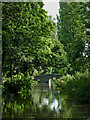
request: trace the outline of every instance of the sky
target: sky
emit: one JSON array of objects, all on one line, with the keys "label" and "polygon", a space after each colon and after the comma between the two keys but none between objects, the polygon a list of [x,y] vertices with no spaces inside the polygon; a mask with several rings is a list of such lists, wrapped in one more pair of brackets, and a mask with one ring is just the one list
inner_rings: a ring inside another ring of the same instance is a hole
[{"label": "sky", "polygon": [[[52,0],[52,3],[51,0],[43,0],[44,4],[45,4],[43,8],[47,11],[48,11],[48,15],[50,15],[55,18],[56,18],[56,14],[58,14],[59,8],[59,1],[58,0],[54,1]],[[56,22],[56,21],[55,20],[55,22]]]}]

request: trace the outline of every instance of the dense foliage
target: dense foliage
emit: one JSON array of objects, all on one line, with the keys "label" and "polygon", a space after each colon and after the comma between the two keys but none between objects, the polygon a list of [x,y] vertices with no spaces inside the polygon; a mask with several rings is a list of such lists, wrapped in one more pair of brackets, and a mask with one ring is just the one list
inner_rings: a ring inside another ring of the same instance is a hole
[{"label": "dense foliage", "polygon": [[90,35],[89,37],[86,33],[87,25],[89,28],[89,24],[87,20],[89,17],[89,12],[87,7],[90,7],[89,4],[90,3],[76,2],[60,2],[60,6],[58,20],[58,40],[64,45],[64,49],[67,53],[67,57],[72,70],[71,69],[72,74],[76,71],[82,71],[86,70],[90,63],[89,60],[90,55],[89,54],[89,43],[90,45],[89,41]]},{"label": "dense foliage", "polygon": [[2,20],[3,18],[2,27],[2,34],[3,32],[2,41],[3,44],[2,47],[3,54],[2,52],[3,61],[2,59],[3,65],[2,63],[3,71],[3,90],[4,94],[7,90],[8,93],[12,92],[13,93],[24,93],[22,92],[28,93],[28,89],[30,94],[31,92],[32,85],[34,77],[35,76],[40,74],[55,73],[59,73],[61,76],[61,78],[54,82],[60,87],[65,89],[64,90],[73,95],[77,98],[74,99],[82,101],[83,102],[87,101],[90,102],[90,96],[88,90],[90,91],[89,87],[90,83],[90,69],[89,71],[90,63],[89,59],[90,57],[90,45],[89,38],[90,38],[88,29],[90,28],[89,19],[89,2],[60,2],[60,5],[59,14],[57,17],[57,24],[53,22],[52,18],[51,17],[47,15],[47,13],[43,8],[44,5],[43,2],[28,2],[12,3],[8,2],[2,4]]},{"label": "dense foliage", "polygon": [[62,43],[64,47],[63,47],[67,54],[67,58],[70,65],[69,74],[60,78],[60,79],[56,81],[57,86],[65,91],[66,91],[77,101],[81,102],[85,102],[90,103],[90,65],[90,43],[89,39],[90,39],[89,31],[86,29],[90,29],[89,17],[90,5],[90,1],[89,3],[85,2],[60,2],[59,16],[57,16],[58,20],[58,40]]},{"label": "dense foliage", "polygon": [[[65,67],[67,66],[67,61],[66,54],[63,49],[63,45],[58,41],[56,31],[56,25],[47,14],[47,13],[43,8],[43,2],[22,2],[18,3],[3,3],[2,6],[2,16],[3,20],[2,24],[3,34],[2,38],[3,48],[3,55],[2,53],[3,59],[3,76],[7,77],[9,80],[10,81],[11,81],[9,85],[11,86],[11,82],[13,87],[14,85],[13,84],[14,80],[16,83],[17,79],[15,76],[21,76],[21,73],[25,75],[25,74],[29,74],[29,76],[34,76],[39,74],[56,72],[61,73],[66,73],[67,71]],[[15,86],[18,86],[18,82],[20,82],[20,80],[18,77],[18,81],[16,85]],[[60,67],[64,69],[61,70]],[[6,84],[4,83],[3,83],[4,85]],[[22,81],[24,80],[23,78]]]},{"label": "dense foliage", "polygon": [[19,92],[19,94],[23,94],[24,95],[28,93],[28,95],[31,95],[31,90],[33,87],[33,83],[37,83],[34,81],[33,80],[34,78],[30,76],[28,75],[30,74],[24,73],[26,74],[20,73],[20,74],[13,76],[13,81],[12,78],[9,77],[8,79],[5,75],[3,78],[3,85],[2,89],[3,93],[5,93],[9,94],[7,93],[11,94],[9,93],[17,95]]},{"label": "dense foliage", "polygon": [[80,73],[78,72],[74,75],[72,76],[67,74],[67,75],[62,77],[56,81],[57,86],[61,88],[62,90],[63,91],[69,93],[70,96],[77,101],[82,103],[83,102],[90,103],[90,72],[86,71],[84,73]]}]

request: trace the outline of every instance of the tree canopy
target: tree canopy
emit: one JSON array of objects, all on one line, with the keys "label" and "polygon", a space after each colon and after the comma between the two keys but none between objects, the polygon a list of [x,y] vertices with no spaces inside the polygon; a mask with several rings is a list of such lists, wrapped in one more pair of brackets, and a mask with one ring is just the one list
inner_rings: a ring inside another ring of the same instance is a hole
[{"label": "tree canopy", "polygon": [[55,31],[56,29],[56,25],[47,14],[47,13],[43,8],[43,2],[24,2],[20,3],[3,3],[2,6],[2,11],[3,24],[2,22],[3,36],[3,72],[5,75],[7,71],[7,75],[13,77],[11,76],[20,73],[18,72],[26,73],[24,72],[29,72],[30,75],[32,75],[36,74],[35,71],[40,71],[40,73],[52,72],[52,69],[56,69],[60,67],[58,66],[66,66],[66,61],[65,54],[66,54],[63,49],[63,47],[59,41],[58,42],[57,36]]},{"label": "tree canopy", "polygon": [[[64,45],[64,49],[67,53],[67,57],[69,62],[70,63],[73,70],[74,71],[78,71],[83,68],[83,67],[86,63],[87,65],[86,58],[88,61],[89,57],[88,51],[89,52],[89,49],[87,49],[86,48],[87,52],[85,53],[85,50],[86,43],[87,43],[89,47],[88,37],[86,33],[86,28],[87,30],[86,24],[87,24],[86,20],[89,16],[89,14],[87,10],[87,4],[89,3],[81,2],[60,2],[59,16],[57,17],[58,19],[58,38],[60,42]],[[87,58],[86,55],[84,55],[87,54],[88,54]],[[88,67],[84,68],[85,69]]]}]

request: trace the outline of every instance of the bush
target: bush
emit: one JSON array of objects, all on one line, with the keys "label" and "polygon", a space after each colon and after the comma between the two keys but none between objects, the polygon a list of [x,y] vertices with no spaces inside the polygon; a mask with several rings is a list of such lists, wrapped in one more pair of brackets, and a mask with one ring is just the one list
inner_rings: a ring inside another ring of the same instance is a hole
[{"label": "bush", "polygon": [[90,72],[86,71],[83,73],[77,72],[75,75],[71,76],[72,75],[67,75],[62,77],[58,80],[57,81],[56,83],[59,88],[60,86],[63,90],[64,91],[68,92],[70,96],[71,94],[72,96],[76,101],[81,102],[86,102],[90,103]]},{"label": "bush", "polygon": [[31,89],[33,81],[33,78],[27,74],[23,75],[25,74],[21,73],[20,74],[13,76],[13,78],[8,77],[10,78],[4,77],[3,76],[2,86],[3,84],[2,91],[4,93],[8,92],[6,93],[12,93],[16,94],[24,92],[28,90],[32,90]]}]

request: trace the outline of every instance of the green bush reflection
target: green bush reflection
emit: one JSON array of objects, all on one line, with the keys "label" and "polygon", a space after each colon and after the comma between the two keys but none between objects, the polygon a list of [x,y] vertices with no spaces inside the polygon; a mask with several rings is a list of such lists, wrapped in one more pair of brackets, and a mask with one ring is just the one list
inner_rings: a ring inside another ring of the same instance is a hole
[{"label": "green bush reflection", "polygon": [[90,111],[90,107],[86,105],[76,105],[76,103],[69,98],[67,94],[60,93],[59,90],[56,90],[52,88],[50,90],[47,84],[39,84],[35,86],[34,87],[32,91],[32,96],[27,95],[26,97],[20,96],[20,95],[16,97],[12,95],[3,96],[2,100],[3,104],[2,108],[3,112],[3,118],[88,118],[89,116]]}]

